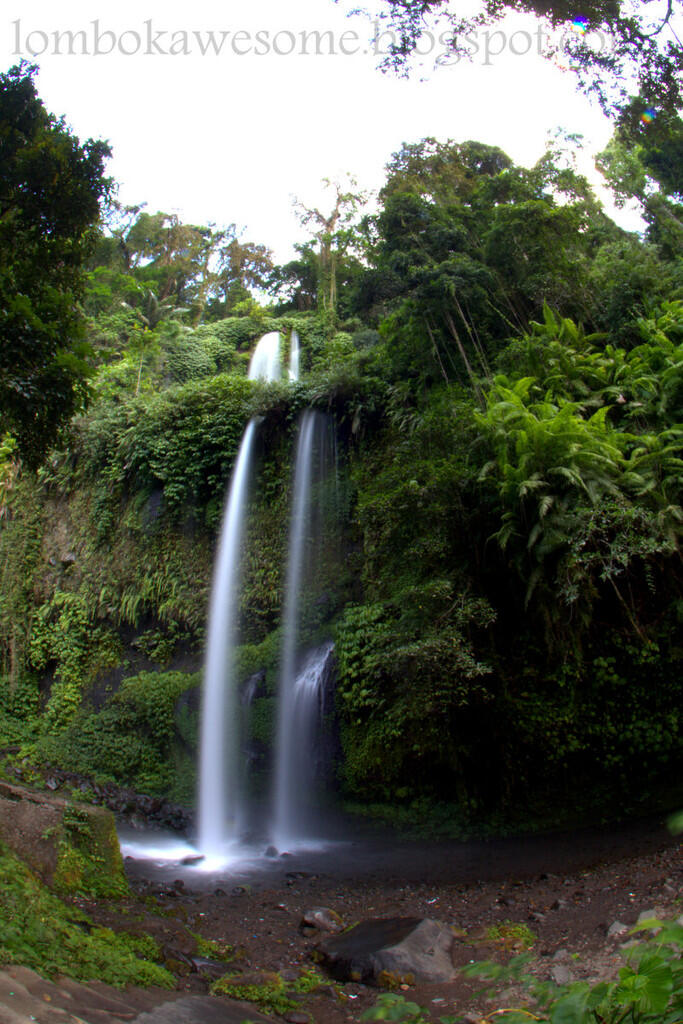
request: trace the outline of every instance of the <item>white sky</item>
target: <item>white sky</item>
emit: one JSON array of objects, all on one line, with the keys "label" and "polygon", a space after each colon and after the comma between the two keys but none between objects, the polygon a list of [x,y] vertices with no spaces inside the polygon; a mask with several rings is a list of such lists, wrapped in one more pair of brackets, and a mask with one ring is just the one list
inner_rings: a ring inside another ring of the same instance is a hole
[{"label": "white sky", "polygon": [[[585,135],[587,153],[596,154],[610,138],[611,128],[598,109],[576,91],[574,76],[537,56],[536,22],[517,19],[507,25],[508,36],[516,30],[513,48],[532,51],[515,56],[508,47],[485,64],[483,36],[474,62],[439,69],[426,81],[401,79],[378,72],[371,44],[372,24],[328,0],[252,0],[248,9],[232,0],[157,1],[145,0],[46,0],[5,0],[0,17],[0,64],[4,70],[34,49],[40,66],[39,91],[49,110],[65,119],[82,139],[89,136],[108,139],[114,151],[108,172],[119,182],[122,202],[147,202],[149,210],[175,211],[187,222],[244,225],[244,239],[269,245],[279,260],[290,257],[292,242],[306,238],[291,209],[294,194],[309,206],[320,201],[320,179],[352,172],[363,189],[380,187],[385,163],[403,141],[415,142],[428,135],[459,141],[475,139],[502,147],[517,163],[531,165],[542,154],[548,132],[558,127]],[[298,53],[300,32],[334,32],[337,51],[342,32],[348,55]],[[54,32],[84,31],[90,55],[68,54],[67,37],[62,37],[61,54],[54,54]],[[213,33],[229,32],[220,55],[200,55],[195,34]],[[182,44],[184,31],[194,54],[146,54],[148,28],[163,51]],[[133,53],[92,56],[96,27],[101,35],[100,50],[120,46]],[[269,49],[269,53],[237,55],[236,49]],[[499,50],[503,38],[490,36],[489,50]],[[293,32],[298,52],[277,54],[292,46]]]}]

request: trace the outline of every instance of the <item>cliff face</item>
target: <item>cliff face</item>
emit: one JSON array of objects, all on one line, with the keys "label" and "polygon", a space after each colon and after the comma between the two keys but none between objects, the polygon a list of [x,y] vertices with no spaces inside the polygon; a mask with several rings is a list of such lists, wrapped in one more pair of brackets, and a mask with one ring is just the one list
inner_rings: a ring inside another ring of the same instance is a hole
[{"label": "cliff face", "polygon": [[[69,451],[57,457],[37,476],[25,472],[7,501],[0,531],[0,659],[0,734],[5,745],[21,743],[32,760],[191,804],[195,794],[200,685],[212,573],[230,464],[219,454],[198,483],[188,448],[211,446],[197,428],[192,443],[180,437],[166,464],[120,451],[132,432],[145,433],[144,409],[106,440],[112,449],[97,460],[87,443],[96,429],[92,421],[80,424]],[[280,652],[279,622],[289,519],[292,447],[297,419],[261,430],[246,529],[238,669],[240,685],[257,671],[264,679],[253,709],[247,747],[259,746],[261,770],[268,769],[275,714],[276,665]],[[322,552],[316,581],[324,593],[316,601],[304,632],[313,643],[320,629],[327,630],[340,605],[339,556],[329,545]],[[176,426],[191,417],[187,407],[176,411]],[[241,409],[231,430],[239,434]],[[184,492],[184,503],[171,497]],[[167,465],[175,459],[174,477]],[[211,435],[211,422],[201,427]]]}]

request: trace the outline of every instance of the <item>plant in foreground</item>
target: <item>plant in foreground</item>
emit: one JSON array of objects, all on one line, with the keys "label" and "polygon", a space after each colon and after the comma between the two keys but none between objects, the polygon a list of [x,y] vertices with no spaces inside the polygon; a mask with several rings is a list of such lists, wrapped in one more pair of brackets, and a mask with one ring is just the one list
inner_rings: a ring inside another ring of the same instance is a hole
[{"label": "plant in foreground", "polygon": [[683,924],[652,919],[641,923],[632,932],[653,930],[657,934],[627,949],[625,965],[619,970],[617,979],[593,984],[581,981],[559,986],[549,982],[542,982],[524,970],[532,957],[528,953],[517,956],[506,965],[485,962],[472,964],[463,970],[466,975],[507,983],[514,981],[524,986],[538,1007],[533,1013],[526,1009],[498,1009],[495,1017],[509,1024],[528,1024],[529,1020],[547,1021],[551,1024],[683,1024]]},{"label": "plant in foreground", "polygon": [[[363,1013],[361,1020],[366,1021],[388,1020],[408,1024],[428,1024],[432,1019],[427,1012],[417,1004],[396,993],[384,993],[379,995],[374,1006]],[[456,1024],[458,1018],[451,1016],[442,1016],[438,1018],[439,1024]]]}]

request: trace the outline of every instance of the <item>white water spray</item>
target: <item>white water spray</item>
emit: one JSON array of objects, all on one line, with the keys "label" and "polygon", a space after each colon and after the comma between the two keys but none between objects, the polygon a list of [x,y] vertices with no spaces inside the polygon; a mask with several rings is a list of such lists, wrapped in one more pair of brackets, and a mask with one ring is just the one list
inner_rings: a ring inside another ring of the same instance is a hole
[{"label": "white water spray", "polygon": [[290,341],[289,372],[289,379],[294,382],[299,380],[299,370],[300,350],[299,337],[297,332],[293,330],[291,334]]},{"label": "white water spray", "polygon": [[279,380],[281,375],[280,351],[281,343],[281,337],[279,332],[275,331],[262,336],[252,356],[249,369],[249,379],[255,380],[259,379],[269,382]]}]

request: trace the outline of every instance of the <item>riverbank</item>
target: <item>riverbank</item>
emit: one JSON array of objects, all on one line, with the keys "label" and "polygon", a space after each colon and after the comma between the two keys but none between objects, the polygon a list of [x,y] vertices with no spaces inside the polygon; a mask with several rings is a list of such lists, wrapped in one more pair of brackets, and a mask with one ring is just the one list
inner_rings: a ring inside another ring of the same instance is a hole
[{"label": "riverbank", "polygon": [[[448,924],[454,933],[453,963],[461,967],[473,960],[506,959],[525,948],[533,955],[532,972],[561,984],[573,980],[595,980],[617,975],[629,929],[644,912],[675,918],[682,913],[683,871],[679,844],[657,822],[645,822],[607,833],[580,833],[463,845],[457,859],[457,844],[400,844],[385,851],[384,863],[359,856],[354,874],[351,858],[329,857],[325,871],[303,867],[301,858],[286,857],[272,863],[268,871],[193,883],[187,871],[184,878],[161,877],[141,861],[127,861],[132,898],[121,901],[76,901],[95,924],[151,936],[178,980],[175,994],[128,991],[126,1009],[110,1010],[108,1020],[133,1019],[165,1003],[193,999],[196,1024],[212,1019],[204,999],[215,977],[230,971],[237,992],[246,991],[254,1001],[247,1015],[220,998],[224,1020],[256,1020],[259,1012],[274,1008],[267,1000],[279,986],[289,990],[276,1019],[332,1024],[356,1023],[377,998],[377,989],[355,983],[333,984],[327,978],[315,992],[296,993],[297,981],[314,967],[314,951],[323,934],[300,925],[306,912],[318,906],[330,909],[347,925],[373,917],[429,917]],[[476,993],[481,986],[460,976],[450,983],[419,983],[398,991],[434,1017],[452,1015],[476,1022],[499,1006],[517,1004],[522,994],[513,989],[491,1000]],[[42,1024],[72,1024],[78,1016],[58,987],[50,994],[50,1014],[45,1016],[46,1001],[32,1017]],[[180,1020],[181,1005],[167,1010],[158,1020]],[[12,999],[5,994],[0,1000],[9,1013]],[[90,1012],[90,1024],[108,1019]],[[216,951],[222,951],[223,964],[217,963]]]}]

